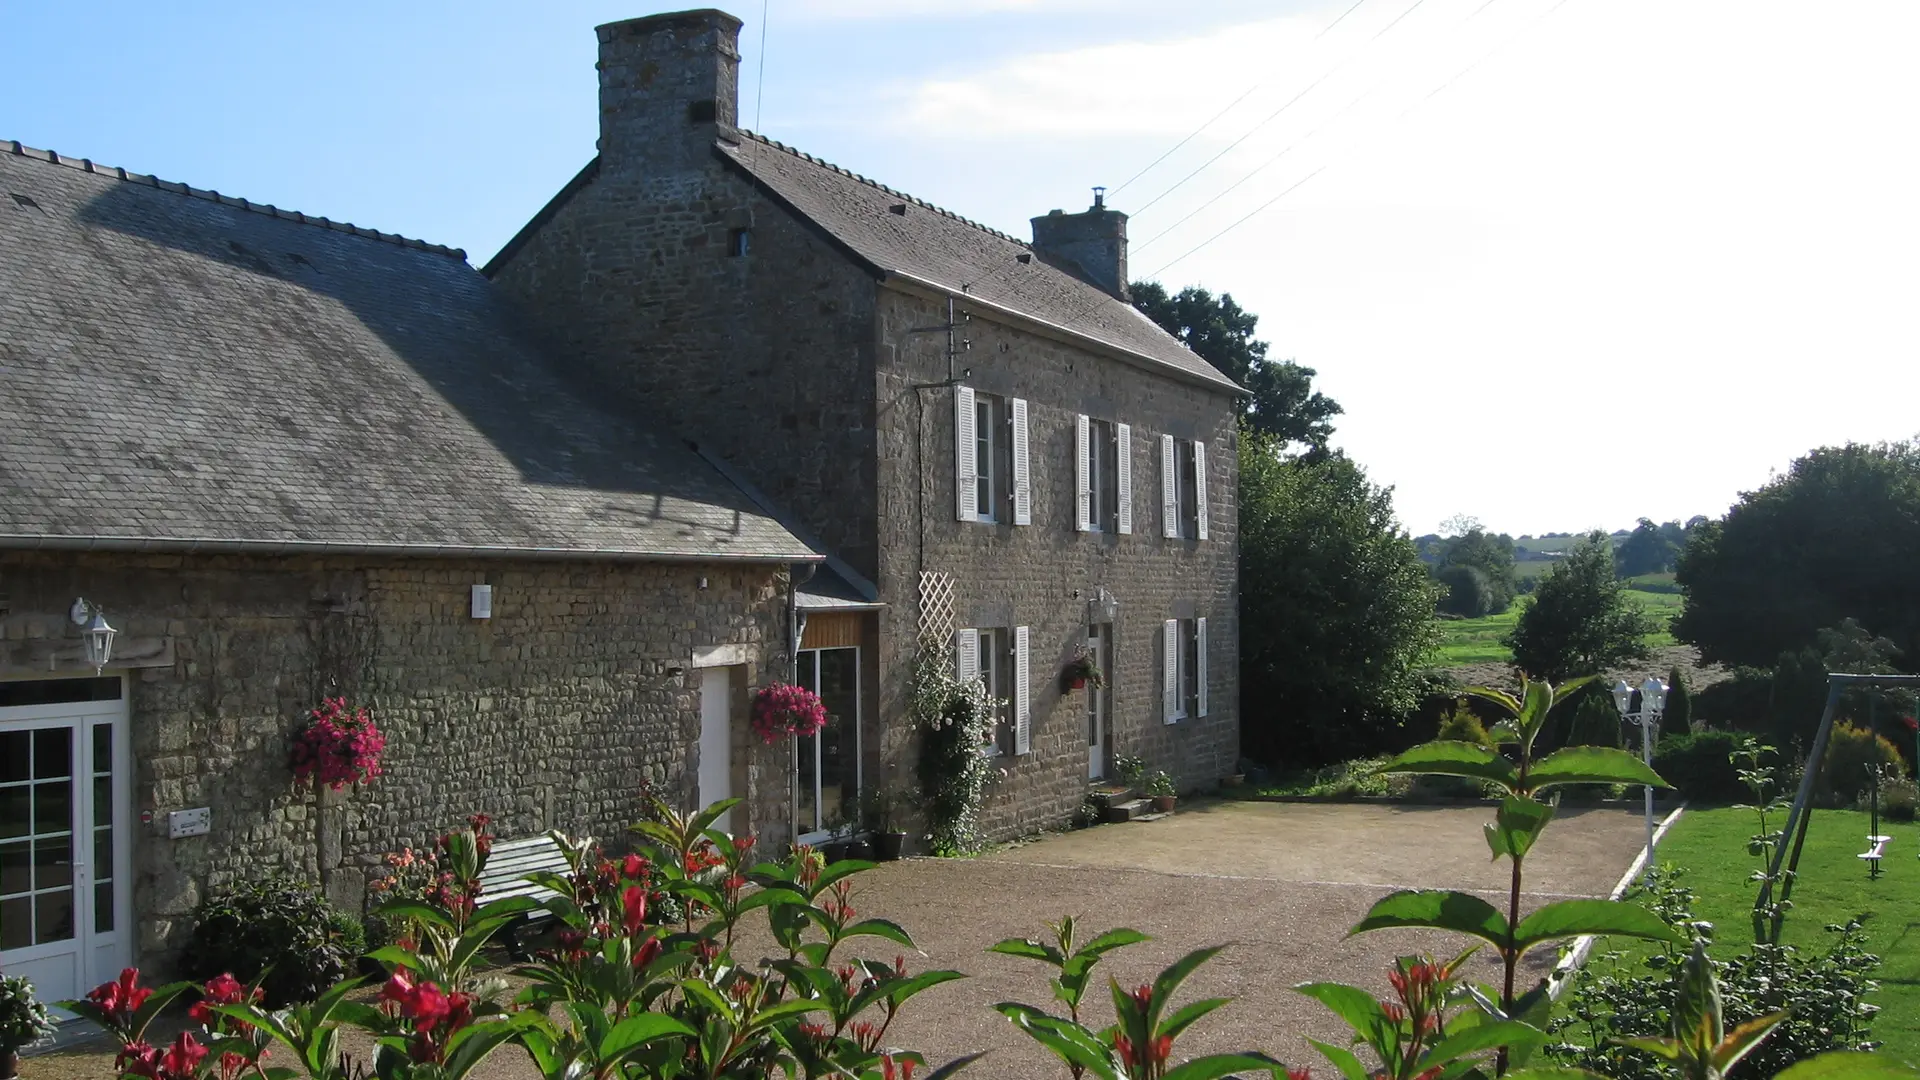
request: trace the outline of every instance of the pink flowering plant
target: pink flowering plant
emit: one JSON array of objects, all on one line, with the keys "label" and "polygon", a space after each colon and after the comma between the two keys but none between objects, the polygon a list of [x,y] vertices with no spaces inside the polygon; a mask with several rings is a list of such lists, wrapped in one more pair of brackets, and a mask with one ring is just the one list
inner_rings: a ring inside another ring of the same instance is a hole
[{"label": "pink flowering plant", "polygon": [[816,734],[826,725],[827,712],[819,696],[807,688],[788,683],[772,683],[756,692],[752,707],[751,721],[754,730],[765,743],[772,743],[782,736],[802,736]]},{"label": "pink flowering plant", "polygon": [[382,774],[381,760],[386,740],[365,707],[350,708],[344,697],[325,699],[321,705],[311,711],[309,719],[293,739],[290,764],[296,781],[312,780],[338,790],[353,784],[362,783]]}]

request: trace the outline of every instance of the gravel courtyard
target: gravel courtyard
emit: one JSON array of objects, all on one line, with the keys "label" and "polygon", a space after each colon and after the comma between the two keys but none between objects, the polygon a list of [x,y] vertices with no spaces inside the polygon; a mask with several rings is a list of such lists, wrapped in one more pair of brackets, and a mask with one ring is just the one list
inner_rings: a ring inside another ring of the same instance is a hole
[{"label": "gravel courtyard", "polygon": [[[915,859],[883,865],[858,877],[854,903],[861,915],[891,918],[905,927],[927,955],[909,958],[910,969],[953,968],[971,976],[916,997],[889,1034],[888,1043],[922,1050],[935,1063],[985,1047],[992,1051],[963,1076],[1035,1080],[1067,1074],[990,1006],[1009,999],[1053,1008],[1045,970],[1039,964],[984,952],[996,940],[1044,934],[1044,923],[1071,913],[1090,934],[1124,924],[1150,934],[1153,940],[1110,954],[1089,997],[1089,1017],[1102,1026],[1110,1017],[1104,974],[1131,988],[1194,947],[1230,946],[1185,983],[1180,1002],[1209,995],[1236,998],[1182,1037],[1182,1055],[1241,1049],[1264,1049],[1290,1063],[1322,1064],[1302,1035],[1344,1042],[1345,1030],[1323,1008],[1288,989],[1297,982],[1340,978],[1387,992],[1384,972],[1396,955],[1425,950],[1449,956],[1465,943],[1448,935],[1393,930],[1346,940],[1345,932],[1381,894],[1403,887],[1458,888],[1505,897],[1508,864],[1491,862],[1480,830],[1491,808],[1202,801],[1166,818],[1052,836],[971,859]],[[1644,836],[1640,814],[1614,808],[1563,811],[1529,861],[1525,908],[1563,898],[1605,895],[1635,857]],[[105,1080],[112,1075],[110,1049],[97,1042],[22,1062],[24,1080]],[[524,1054],[508,1046],[475,1071],[475,1080],[538,1080]],[[854,953],[890,960],[900,950],[880,939],[860,939]],[[1544,949],[1531,966],[1535,977],[1545,973],[1555,958]],[[758,953],[752,941],[741,941],[735,955],[746,962]],[[349,1050],[368,1051],[354,1035]]]}]

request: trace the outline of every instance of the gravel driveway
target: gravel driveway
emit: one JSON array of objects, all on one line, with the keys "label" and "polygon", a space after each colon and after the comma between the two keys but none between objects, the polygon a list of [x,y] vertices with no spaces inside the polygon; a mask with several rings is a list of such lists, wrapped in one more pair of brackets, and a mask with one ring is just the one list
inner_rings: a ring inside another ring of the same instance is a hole
[{"label": "gravel driveway", "polygon": [[[854,904],[862,914],[888,917],[906,926],[926,956],[909,958],[909,968],[951,967],[971,976],[916,997],[889,1035],[889,1043],[920,1049],[934,1062],[990,1046],[993,1052],[963,1074],[971,1080],[1065,1076],[1055,1062],[990,1007],[1013,999],[1052,1008],[1042,966],[984,952],[999,939],[1043,934],[1045,923],[1071,913],[1088,932],[1132,925],[1153,939],[1109,956],[1102,969],[1128,986],[1147,981],[1165,964],[1197,946],[1230,946],[1186,983],[1181,1000],[1210,995],[1236,998],[1182,1037],[1183,1054],[1261,1048],[1291,1063],[1323,1064],[1302,1036],[1344,1042],[1345,1030],[1323,1008],[1288,989],[1296,982],[1341,979],[1386,992],[1384,972],[1396,955],[1423,950],[1449,955],[1464,943],[1449,935],[1394,930],[1347,940],[1345,932],[1381,894],[1400,887],[1446,887],[1505,897],[1507,864],[1491,862],[1480,829],[1491,808],[1234,802],[1189,805],[1172,817],[1063,834],[965,860],[914,859],[885,865],[859,877]],[[1605,896],[1637,853],[1644,834],[1639,814],[1617,809],[1570,809],[1554,822],[1529,864],[1525,908],[1570,896]],[[21,1062],[24,1080],[108,1080],[111,1056],[97,1050],[49,1054]],[[510,1047],[486,1062],[476,1080],[535,1080],[536,1072]],[[1102,1024],[1111,1017],[1103,988],[1090,996],[1090,1016]],[[869,938],[871,954],[891,961],[895,947]],[[1544,974],[1554,957],[1543,950],[1533,964],[1535,977]],[[750,942],[735,953],[750,958]]]}]

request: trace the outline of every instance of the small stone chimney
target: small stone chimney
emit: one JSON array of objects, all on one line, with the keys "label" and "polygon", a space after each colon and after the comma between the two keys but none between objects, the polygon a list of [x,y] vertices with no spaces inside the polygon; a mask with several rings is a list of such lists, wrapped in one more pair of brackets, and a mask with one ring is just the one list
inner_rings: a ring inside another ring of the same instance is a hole
[{"label": "small stone chimney", "polygon": [[685,172],[708,163],[716,134],[737,124],[740,19],[714,8],[648,16],[597,26],[601,121],[599,145],[602,168],[617,171],[637,170],[652,174]]},{"label": "small stone chimney", "polygon": [[1033,238],[1032,246],[1044,261],[1126,302],[1130,302],[1127,256],[1126,214],[1104,207],[1104,187],[1094,187],[1094,205],[1085,212],[1069,215],[1058,209],[1052,210],[1048,215],[1031,219]]}]

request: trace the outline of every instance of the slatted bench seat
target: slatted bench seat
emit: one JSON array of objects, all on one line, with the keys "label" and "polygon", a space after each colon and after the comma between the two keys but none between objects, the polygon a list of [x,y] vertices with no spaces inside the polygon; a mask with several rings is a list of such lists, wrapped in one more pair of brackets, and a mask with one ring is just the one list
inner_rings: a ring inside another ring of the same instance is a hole
[{"label": "slatted bench seat", "polygon": [[[569,870],[564,854],[550,835],[494,842],[479,880],[482,903],[524,896],[541,904],[558,895],[555,891],[527,880],[528,875],[541,871],[566,874]],[[509,924],[503,932],[510,952],[516,959],[524,959],[526,954],[519,941],[519,934],[529,922],[552,918],[543,908],[529,911],[524,918]]]},{"label": "slatted bench seat", "polygon": [[1868,861],[1870,866],[1870,877],[1877,877],[1880,870],[1880,861],[1884,857],[1886,846],[1893,837],[1885,835],[1877,835],[1867,837],[1870,847],[1868,851],[1857,855],[1857,858]]}]

